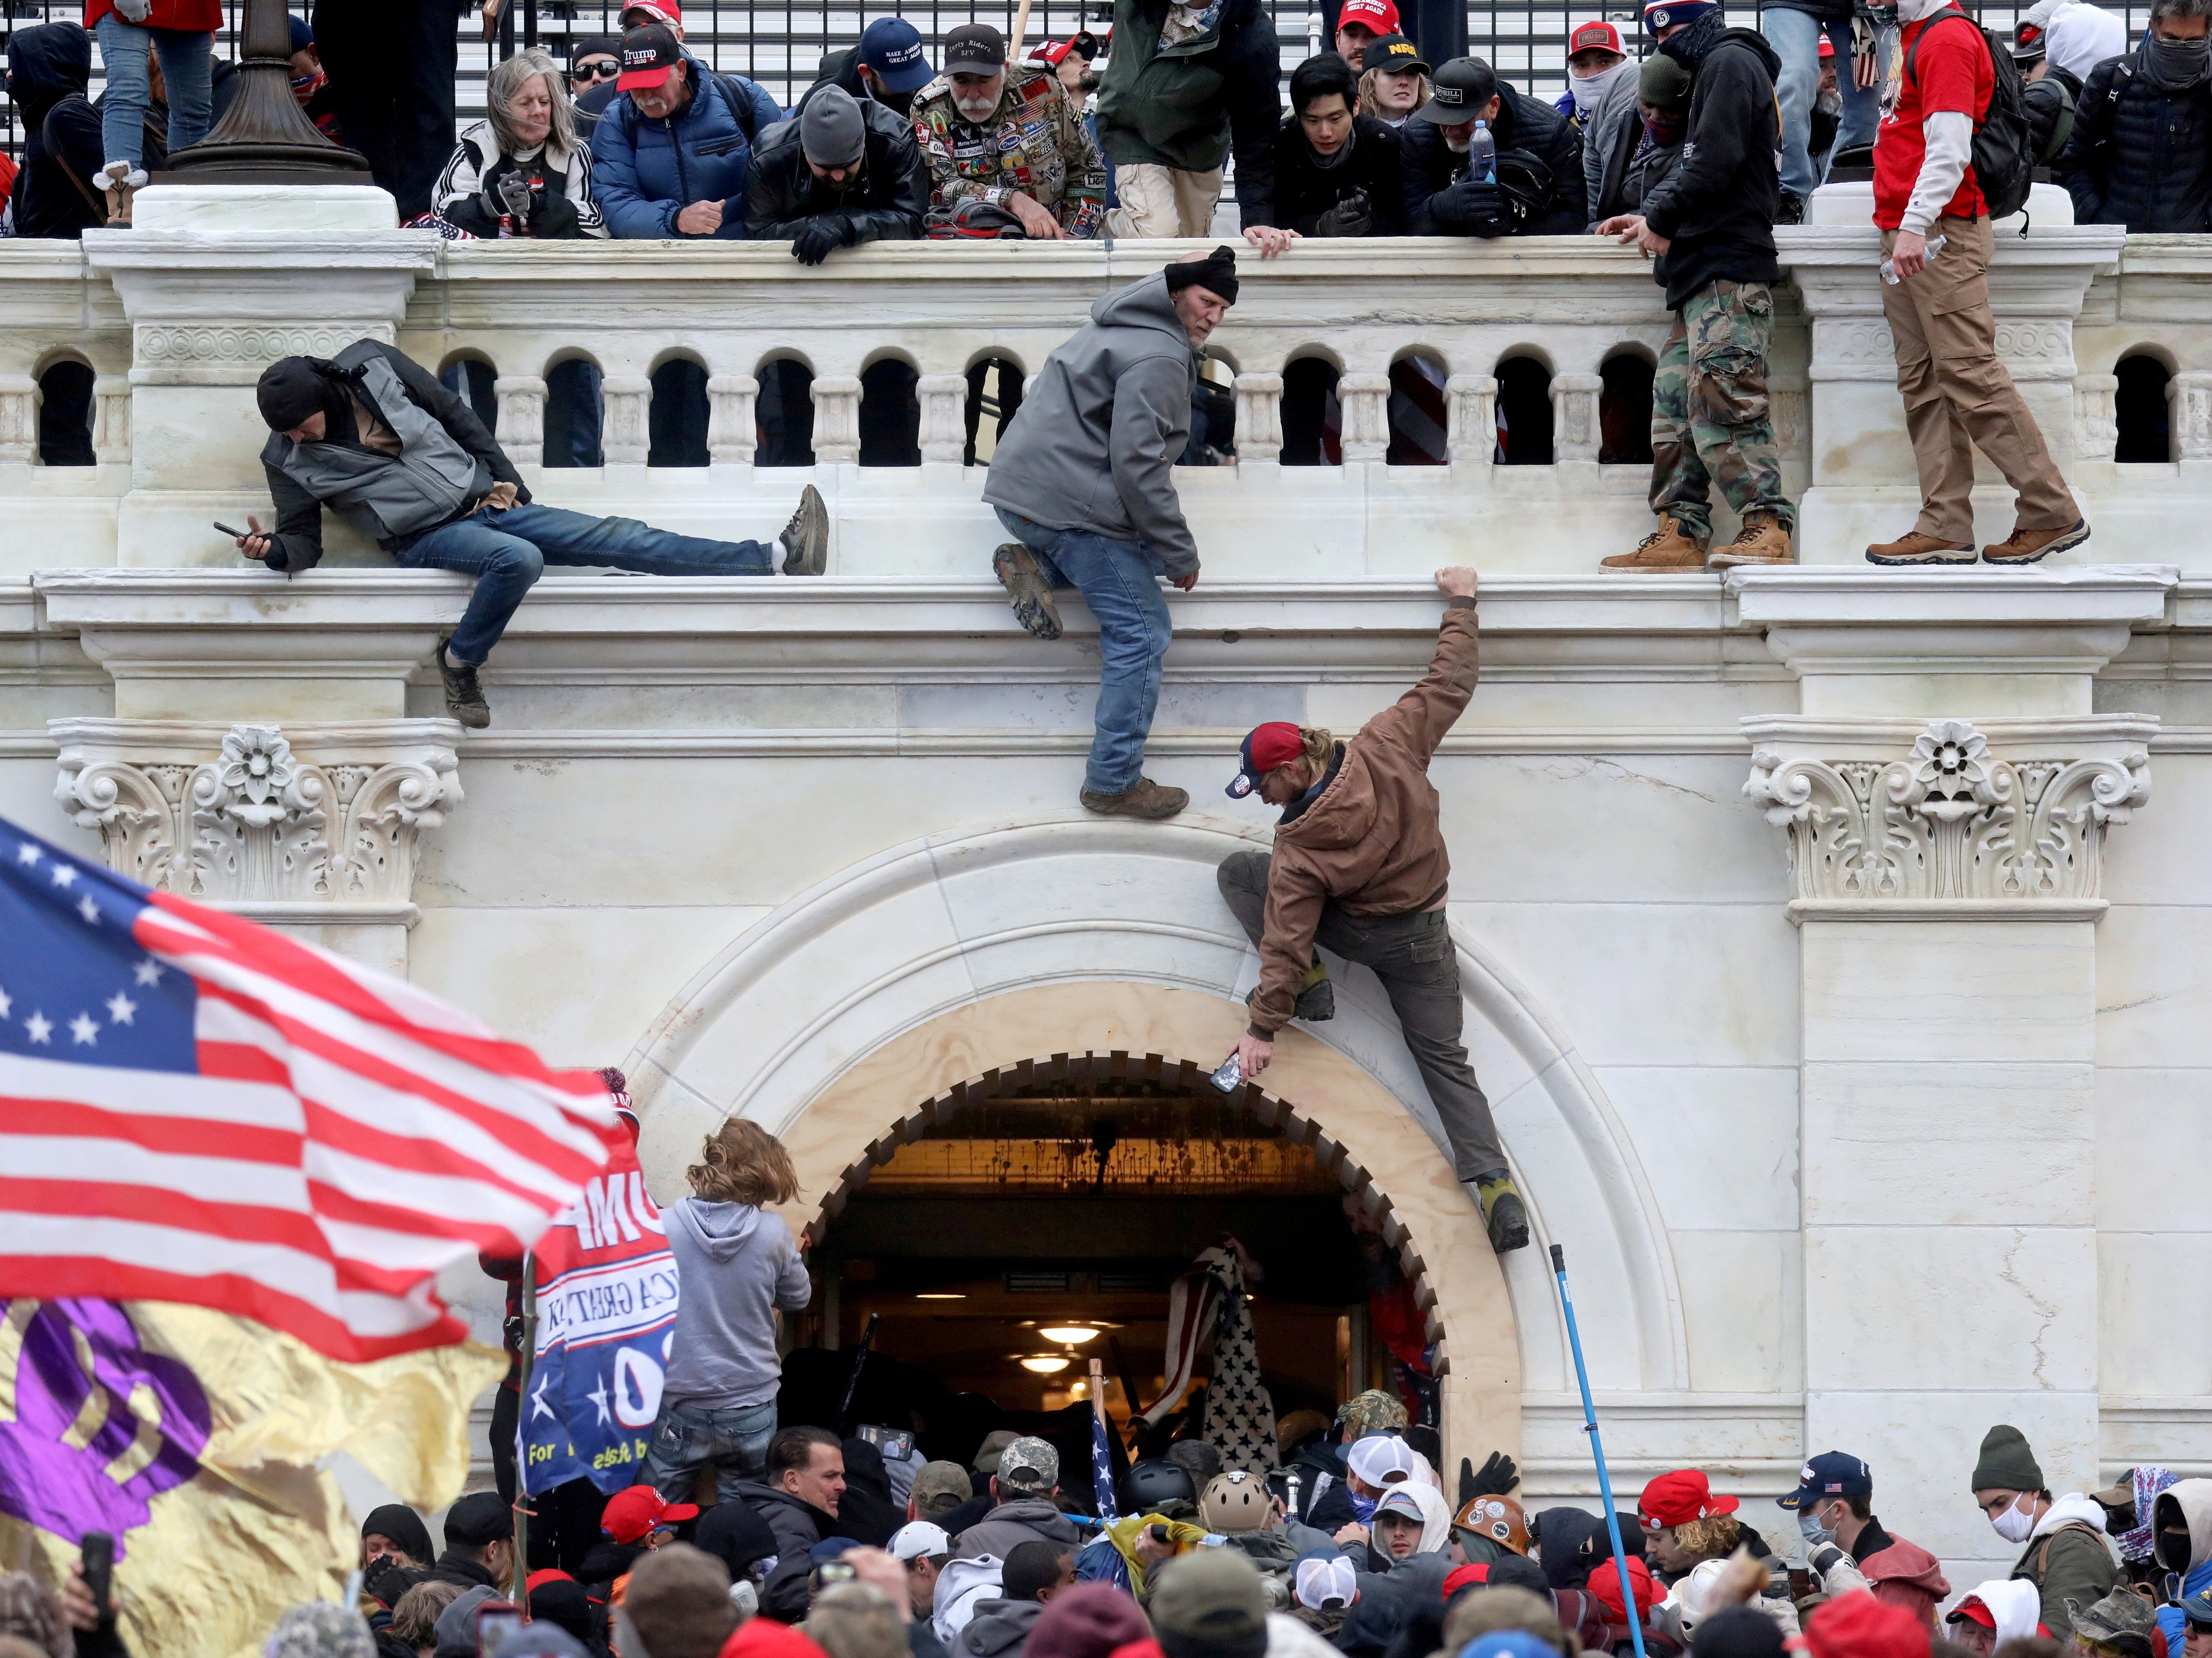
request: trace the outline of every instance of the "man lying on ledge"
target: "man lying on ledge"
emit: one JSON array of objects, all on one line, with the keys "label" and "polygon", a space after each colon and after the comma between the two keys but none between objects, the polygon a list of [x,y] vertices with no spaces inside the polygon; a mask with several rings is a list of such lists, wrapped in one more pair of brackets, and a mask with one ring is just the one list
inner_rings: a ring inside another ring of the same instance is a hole
[{"label": "man lying on ledge", "polygon": [[[712,541],[654,529],[634,519],[588,515],[534,504],[517,470],[468,405],[400,350],[363,338],[331,359],[286,356],[264,369],[256,389],[259,410],[272,434],[261,455],[278,519],[274,531],[264,531],[255,517],[236,544],[243,555],[287,574],[311,568],[322,559],[321,508],[326,505],[409,568],[450,568],[477,578],[462,620],[438,652],[448,713],[465,727],[484,728],[490,717],[477,673],[547,562],[671,575],[765,575],[774,573],[773,550],[763,543]],[[828,513],[811,485],[779,538],[786,575],[819,575],[824,568]]]}]

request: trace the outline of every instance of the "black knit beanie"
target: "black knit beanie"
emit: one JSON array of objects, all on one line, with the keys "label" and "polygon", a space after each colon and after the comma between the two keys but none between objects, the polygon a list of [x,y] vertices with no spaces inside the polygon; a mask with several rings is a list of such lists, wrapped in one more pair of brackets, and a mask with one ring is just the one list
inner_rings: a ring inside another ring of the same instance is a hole
[{"label": "black knit beanie", "polygon": [[1192,285],[1202,286],[1232,306],[1237,301],[1238,283],[1235,270],[1235,252],[1229,245],[1221,245],[1203,259],[1172,264],[1165,268],[1167,288],[1171,295]]}]

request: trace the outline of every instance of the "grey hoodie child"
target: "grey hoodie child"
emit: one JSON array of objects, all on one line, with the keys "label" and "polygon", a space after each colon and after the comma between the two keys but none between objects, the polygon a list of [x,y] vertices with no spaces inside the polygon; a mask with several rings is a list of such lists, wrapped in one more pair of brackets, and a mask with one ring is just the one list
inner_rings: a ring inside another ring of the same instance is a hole
[{"label": "grey hoodie child", "polygon": [[775,1399],[781,1377],[771,1310],[795,1311],[808,1305],[811,1283],[790,1230],[781,1218],[752,1205],[684,1199],[665,1212],[667,1242],[678,1269],[680,1297],[663,1398],[723,1410],[761,1404]]}]

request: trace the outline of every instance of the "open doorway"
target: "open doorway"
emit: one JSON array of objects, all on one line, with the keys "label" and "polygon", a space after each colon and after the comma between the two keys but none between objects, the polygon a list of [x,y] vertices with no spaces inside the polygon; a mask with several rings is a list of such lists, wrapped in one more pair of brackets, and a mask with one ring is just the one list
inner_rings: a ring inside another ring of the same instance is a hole
[{"label": "open doorway", "polygon": [[[1212,1355],[1201,1354],[1190,1381],[1149,1430],[1131,1432],[1131,1417],[1159,1403],[1167,1387],[1170,1287],[1203,1248],[1228,1234],[1261,1269],[1247,1296],[1262,1380],[1277,1415],[1322,1411],[1367,1388],[1392,1386],[1391,1355],[1370,1329],[1370,1297],[1402,1281],[1396,1253],[1352,1218],[1361,1210],[1298,1131],[1261,1119],[1247,1091],[1224,1097],[1192,1067],[1152,1064],[1152,1075],[1110,1074],[1125,1067],[1064,1060],[1024,1078],[1012,1072],[989,1096],[933,1113],[846,1191],[811,1252],[817,1293],[787,1333],[784,1420],[801,1420],[859,1377],[847,1420],[914,1430],[921,1455],[965,1462],[994,1427],[1043,1432],[1066,1445],[1087,1437],[1094,1359],[1121,1456],[1159,1453],[1170,1437],[1202,1434]],[[1086,1485],[1079,1461],[1062,1455],[1064,1482]],[[856,1367],[854,1350],[872,1327],[869,1357]]]}]

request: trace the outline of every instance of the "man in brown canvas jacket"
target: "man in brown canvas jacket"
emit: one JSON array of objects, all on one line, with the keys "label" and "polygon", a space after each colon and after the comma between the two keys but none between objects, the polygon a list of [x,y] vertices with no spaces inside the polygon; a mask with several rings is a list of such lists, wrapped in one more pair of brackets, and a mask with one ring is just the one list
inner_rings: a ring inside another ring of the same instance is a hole
[{"label": "man in brown canvas jacket", "polygon": [[1476,1185],[1493,1248],[1503,1254],[1528,1242],[1526,1208],[1515,1188],[1487,1102],[1472,1071],[1462,1039],[1463,1009],[1446,908],[1450,865],[1439,822],[1440,802],[1426,773],[1437,747],[1469,701],[1479,674],[1474,570],[1456,566],[1437,573],[1448,604],[1429,673],[1421,682],[1349,739],[1279,721],[1256,727],[1243,742],[1243,768],[1227,791],[1235,799],[1252,793],[1282,809],[1273,854],[1239,853],[1224,861],[1218,874],[1224,899],[1261,952],[1261,980],[1249,999],[1250,1025],[1237,1048],[1244,1076],[1255,1078],[1271,1060],[1274,1034],[1294,1017],[1314,1023],[1334,1015],[1334,992],[1315,949],[1318,945],[1374,970],[1386,991],[1452,1148],[1458,1179]]}]

